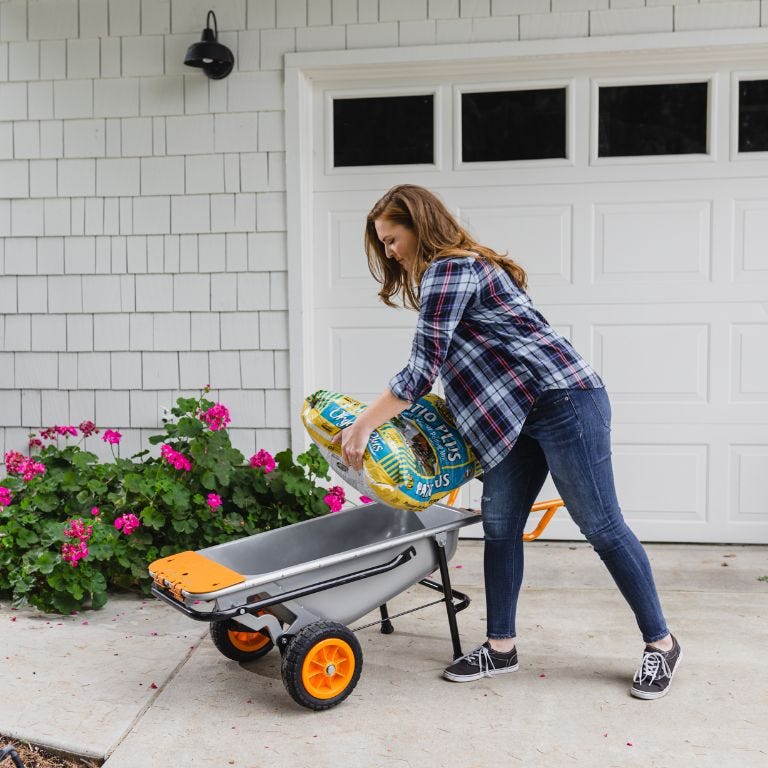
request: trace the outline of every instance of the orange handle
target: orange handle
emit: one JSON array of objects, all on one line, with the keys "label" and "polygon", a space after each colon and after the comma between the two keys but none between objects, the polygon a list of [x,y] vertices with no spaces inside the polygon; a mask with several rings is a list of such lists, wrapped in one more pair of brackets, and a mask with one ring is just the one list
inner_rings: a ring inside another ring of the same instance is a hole
[{"label": "orange handle", "polygon": [[[538,502],[531,507],[531,512],[544,512],[538,524],[534,530],[523,534],[523,541],[532,541],[538,538],[546,527],[555,513],[560,507],[564,506],[564,501],[560,498]],[[452,507],[458,497],[460,489],[456,488],[445,498],[445,503]]]},{"label": "orange handle", "polygon": [[459,494],[459,488],[456,488],[446,497],[445,502],[448,506],[453,506],[457,499]]},{"label": "orange handle", "polygon": [[545,511],[537,526],[533,531],[523,534],[523,541],[532,541],[539,537],[555,513],[564,503],[561,498],[546,501],[538,502],[532,506],[531,512]]}]

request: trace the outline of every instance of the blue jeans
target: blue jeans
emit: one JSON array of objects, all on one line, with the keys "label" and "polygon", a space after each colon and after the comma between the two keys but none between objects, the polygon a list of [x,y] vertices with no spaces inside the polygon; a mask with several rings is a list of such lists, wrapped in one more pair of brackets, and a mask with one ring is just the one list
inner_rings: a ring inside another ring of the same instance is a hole
[{"label": "blue jeans", "polygon": [[648,559],[643,547],[623,519],[616,495],[611,462],[610,429],[611,408],[605,389],[561,389],[544,392],[536,401],[511,452],[498,464],[485,473],[483,482],[482,519],[485,536],[484,564],[486,589],[488,638],[508,638],[516,636],[515,615],[523,575],[524,549],[522,537],[529,512],[549,472],[575,523],[605,564],[635,616],[644,640],[653,643],[668,634]]}]

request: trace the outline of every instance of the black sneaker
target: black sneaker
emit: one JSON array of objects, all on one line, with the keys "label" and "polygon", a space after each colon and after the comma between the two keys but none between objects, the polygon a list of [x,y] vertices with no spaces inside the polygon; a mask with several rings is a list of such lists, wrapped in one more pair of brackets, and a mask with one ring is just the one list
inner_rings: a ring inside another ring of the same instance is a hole
[{"label": "black sneaker", "polygon": [[641,665],[635,674],[630,692],[633,696],[643,699],[657,699],[667,694],[671,685],[672,679],[682,657],[681,648],[676,638],[672,635],[673,647],[670,651],[664,652],[650,645],[646,645]]},{"label": "black sneaker", "polygon": [[443,675],[446,679],[457,682],[464,682],[476,680],[486,676],[490,677],[508,672],[516,671],[519,667],[516,648],[509,652],[502,653],[492,649],[487,641],[484,644],[458,659],[444,671]]}]

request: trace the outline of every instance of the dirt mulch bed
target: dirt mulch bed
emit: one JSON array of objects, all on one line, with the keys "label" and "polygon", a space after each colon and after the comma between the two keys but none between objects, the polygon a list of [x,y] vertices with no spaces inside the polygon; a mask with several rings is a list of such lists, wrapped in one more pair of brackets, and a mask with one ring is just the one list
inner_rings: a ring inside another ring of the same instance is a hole
[{"label": "dirt mulch bed", "polygon": [[[10,745],[15,749],[25,768],[98,768],[102,765],[102,761],[78,757],[61,755],[57,754],[38,746],[12,740],[0,734],[0,752]],[[2,763],[2,768],[11,768],[15,763],[9,754]]]}]

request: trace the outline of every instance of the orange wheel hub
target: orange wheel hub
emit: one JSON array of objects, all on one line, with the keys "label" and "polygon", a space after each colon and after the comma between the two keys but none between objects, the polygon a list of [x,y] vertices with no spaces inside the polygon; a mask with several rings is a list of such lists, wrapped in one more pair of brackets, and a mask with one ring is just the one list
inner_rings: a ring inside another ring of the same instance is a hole
[{"label": "orange wheel hub", "polygon": [[307,692],[318,699],[331,699],[343,692],[353,678],[355,667],[355,660],[354,653],[350,645],[340,638],[329,638],[318,643],[311,648],[306,657],[302,666],[302,682]]},{"label": "orange wheel hub", "polygon": [[259,632],[251,632],[228,629],[228,637],[233,646],[238,650],[245,652],[253,652],[261,649],[270,642],[270,637],[266,634]]}]

